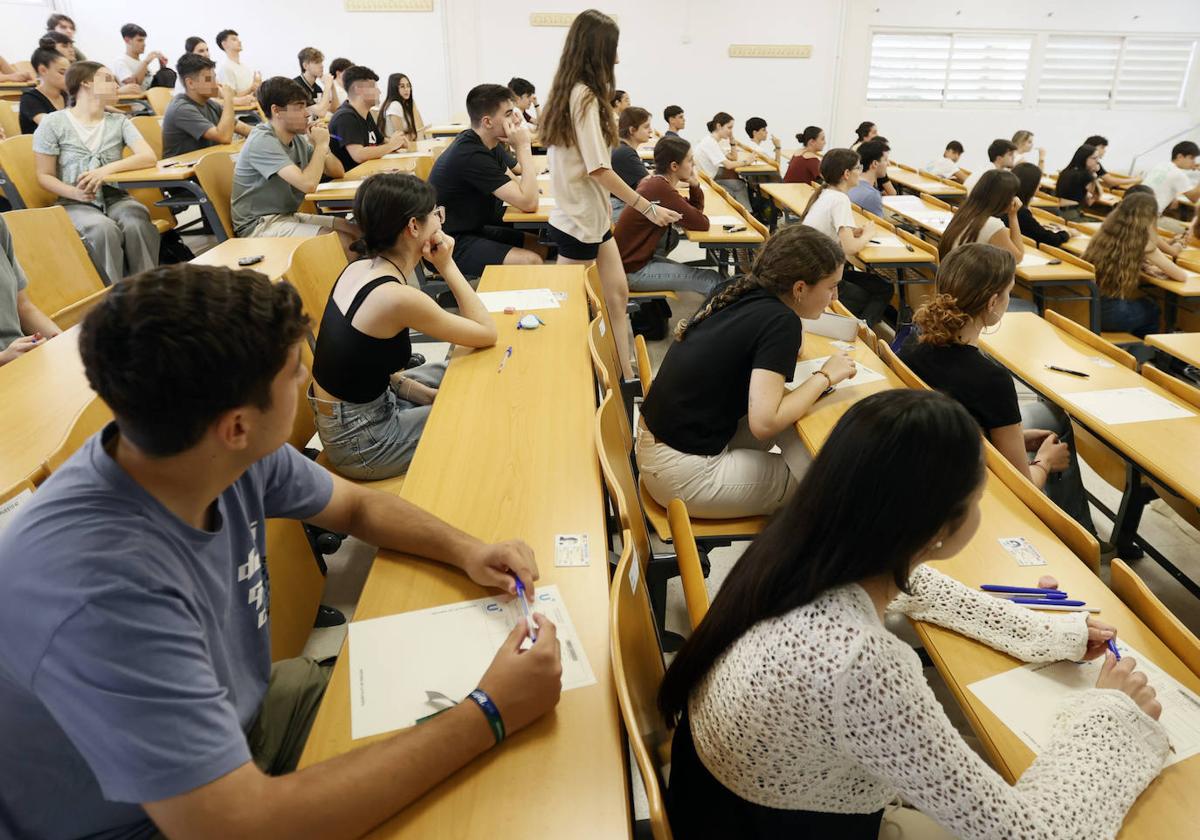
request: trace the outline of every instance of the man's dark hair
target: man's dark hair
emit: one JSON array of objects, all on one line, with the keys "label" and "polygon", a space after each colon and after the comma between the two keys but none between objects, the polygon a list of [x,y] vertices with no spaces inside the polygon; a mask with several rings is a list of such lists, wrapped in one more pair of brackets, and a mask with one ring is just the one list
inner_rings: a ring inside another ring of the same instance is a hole
[{"label": "man's dark hair", "polygon": [[206,43],[205,39],[198,36],[189,36],[185,42],[185,53],[192,53],[199,44]]},{"label": "man's dark hair", "polygon": [[534,85],[526,79],[519,77],[513,77],[510,81],[508,86],[512,93],[516,96],[533,95],[536,91]]},{"label": "man's dark hair", "polygon": [[50,67],[57,60],[66,58],[60,53],[54,49],[39,46],[33,53],[31,59],[31,63],[35,71],[41,67]]},{"label": "man's dark hair", "polygon": [[215,40],[219,48],[223,49],[224,42],[231,36],[237,36],[239,33],[231,29],[224,29],[218,33]]},{"label": "man's dark hair", "polygon": [[1181,156],[1186,157],[1193,157],[1200,156],[1200,147],[1195,142],[1186,140],[1178,143],[1172,148],[1171,155],[1172,160]]},{"label": "man's dark hair", "polygon": [[961,142],[955,140],[951,140],[946,144],[945,150],[954,152],[960,155],[964,153],[964,148]]},{"label": "man's dark hair", "polygon": [[309,325],[298,293],[288,282],[273,283],[259,272],[184,263],[157,267],[115,285],[83,321],[78,341],[89,384],[112,409],[122,435],[151,457],[168,457],[193,447],[222,412],[250,404],[264,411],[271,407],[271,385]]},{"label": "man's dark hair", "polygon": [[466,99],[466,107],[471,126],[477,126],[483,117],[493,115],[504,103],[512,101],[513,93],[511,89],[502,85],[494,84],[481,84],[472,88],[468,93]]},{"label": "man's dark hair", "polygon": [[988,147],[988,160],[993,163],[999,158],[1010,152],[1016,151],[1016,145],[1009,140],[1005,139],[995,139]]},{"label": "man's dark hair", "polygon": [[1085,145],[1098,146],[1106,146],[1110,144],[1106,137],[1099,135],[1091,135],[1085,141]]},{"label": "man's dark hair", "polygon": [[684,109],[677,105],[670,105],[665,108],[663,113],[664,119],[668,121],[674,117],[684,113]]},{"label": "man's dark hair", "polygon": [[353,65],[346,70],[342,78],[342,85],[348,96],[353,95],[351,88],[356,82],[363,81],[368,81],[377,82],[380,78],[370,68],[359,65]]},{"label": "man's dark hair", "polygon": [[60,23],[64,22],[68,23],[73,27],[77,27],[74,21],[70,16],[56,12],[48,17],[46,26],[47,30],[54,30]]},{"label": "man's dark hair", "polygon": [[335,76],[353,66],[354,64],[350,59],[338,57],[332,60],[329,66],[329,73]]},{"label": "man's dark hair", "polygon": [[176,67],[178,75],[180,79],[188,79],[207,69],[212,69],[216,66],[215,62],[210,59],[198,54],[188,52],[183,55],[177,60]]},{"label": "man's dark hair", "polygon": [[860,145],[858,149],[860,160],[863,170],[869,169],[871,165],[882,158],[884,154],[890,151],[890,146],[885,142],[875,138]]},{"label": "man's dark hair", "polygon": [[146,37],[148,32],[138,25],[131,23],[127,23],[121,27],[120,31],[123,39],[130,39],[138,37]]},{"label": "man's dark hair", "polygon": [[277,106],[282,109],[286,109],[290,104],[299,103],[307,105],[308,101],[308,96],[304,88],[292,79],[280,76],[276,76],[263,81],[259,88],[257,97],[264,114],[269,120],[272,116],[272,106]]},{"label": "man's dark hair", "polygon": [[57,45],[74,45],[73,39],[66,35],[55,30],[49,30],[39,39],[39,47],[42,48],[56,50]]},{"label": "man's dark hair", "polygon": [[767,127],[767,123],[762,117],[752,117],[747,120],[745,127],[746,135],[751,136],[757,131]]},{"label": "man's dark hair", "polygon": [[662,175],[669,174],[671,163],[682,164],[691,148],[690,143],[681,137],[675,136],[663,136],[656,144],[654,148],[654,164],[656,173]]}]

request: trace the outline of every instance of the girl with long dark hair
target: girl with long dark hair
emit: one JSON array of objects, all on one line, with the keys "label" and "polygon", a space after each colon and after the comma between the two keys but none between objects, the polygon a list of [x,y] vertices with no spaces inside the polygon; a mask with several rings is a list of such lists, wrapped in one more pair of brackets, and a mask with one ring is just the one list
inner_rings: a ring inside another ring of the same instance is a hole
[{"label": "girl with long dark hair", "polygon": [[[974,189],[969,192],[961,207],[955,212],[941,237],[938,248],[940,257],[944,259],[954,248],[970,243],[990,244],[1010,253],[1018,265],[1024,256],[1024,245],[1017,215],[1021,205],[1017,195],[1019,184],[1017,177],[1007,170],[989,170],[983,175]],[[1002,215],[1007,222],[1001,220]]]},{"label": "girl with long dark hair", "polygon": [[414,149],[416,140],[426,137],[426,127],[414,99],[412,85],[409,77],[402,73],[391,73],[388,78],[384,101],[379,110],[378,124],[382,135],[389,138],[399,131],[408,139],[407,148]]}]

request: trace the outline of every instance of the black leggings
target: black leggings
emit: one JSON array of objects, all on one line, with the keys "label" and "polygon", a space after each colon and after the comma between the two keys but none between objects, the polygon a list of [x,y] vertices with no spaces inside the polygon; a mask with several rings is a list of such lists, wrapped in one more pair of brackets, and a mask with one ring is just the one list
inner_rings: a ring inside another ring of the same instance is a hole
[{"label": "black leggings", "polygon": [[893,293],[892,283],[879,275],[862,271],[847,265],[844,270],[843,281],[839,288],[839,298],[845,307],[870,327],[882,319],[883,315],[890,303]]}]

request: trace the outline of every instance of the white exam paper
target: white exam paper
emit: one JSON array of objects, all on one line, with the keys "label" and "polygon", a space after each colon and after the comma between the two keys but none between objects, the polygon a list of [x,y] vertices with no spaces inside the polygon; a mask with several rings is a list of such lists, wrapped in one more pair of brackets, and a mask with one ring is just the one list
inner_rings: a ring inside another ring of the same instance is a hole
[{"label": "white exam paper", "polygon": [[1027,250],[1023,256],[1019,265],[1023,267],[1038,266],[1047,265],[1051,258],[1045,254],[1040,252]]},{"label": "white exam paper", "polygon": [[[524,620],[522,609],[513,596],[502,595],[351,623],[349,629],[351,736],[357,739],[414,725],[420,718],[436,713],[442,706],[430,704],[426,691],[434,691],[458,700],[472,691],[517,622]],[[554,623],[561,649],[563,691],[595,684],[596,678],[556,585],[537,587],[533,609]]]},{"label": "white exam paper", "polygon": [[341,181],[332,181],[324,183],[318,185],[317,192],[330,190],[357,189],[361,184],[363,180],[343,180]]},{"label": "white exam paper", "polygon": [[[1058,708],[1066,698],[1094,687],[1103,662],[1102,658],[1088,662],[1031,663],[968,685],[970,690],[1036,754],[1051,742]],[[1155,690],[1163,709],[1160,720],[1175,751],[1168,756],[1168,765],[1200,753],[1200,698],[1140,653],[1118,640],[1117,644],[1122,656],[1133,656]]]},{"label": "white exam paper", "polygon": [[1190,418],[1196,414],[1143,387],[1135,387],[1063,394],[1065,399],[1109,425]]},{"label": "white exam paper", "polygon": [[510,306],[516,310],[530,310],[554,308],[559,308],[559,303],[550,289],[542,288],[491,292],[482,292],[478,294],[488,312],[502,312]]},{"label": "white exam paper", "polygon": [[[788,389],[793,389],[802,384],[822,367],[830,357],[826,356],[798,362],[791,382],[787,384]],[[840,382],[834,386],[835,391],[884,380],[885,376],[869,367],[859,364],[855,376]]]}]

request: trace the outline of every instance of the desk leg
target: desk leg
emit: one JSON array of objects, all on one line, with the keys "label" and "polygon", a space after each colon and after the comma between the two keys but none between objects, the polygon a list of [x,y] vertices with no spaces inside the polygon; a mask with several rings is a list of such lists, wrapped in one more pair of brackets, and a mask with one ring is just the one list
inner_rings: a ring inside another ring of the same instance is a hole
[{"label": "desk leg", "polygon": [[1178,297],[1169,291],[1164,291],[1164,309],[1165,331],[1169,333],[1174,331],[1176,326],[1178,309]]},{"label": "desk leg", "polygon": [[1101,319],[1100,296],[1097,283],[1093,280],[1084,281],[1089,291],[1089,310],[1091,329],[1093,333],[1100,334],[1101,330]]},{"label": "desk leg", "polygon": [[1131,463],[1126,462],[1125,468],[1126,474],[1125,484],[1117,513],[1114,519],[1112,541],[1117,548],[1119,555],[1127,559],[1137,559],[1143,556],[1141,548],[1136,545],[1138,527],[1146,502],[1141,481],[1141,474]]},{"label": "desk leg", "polygon": [[189,180],[181,183],[177,186],[191,193],[196,200],[202,215],[213,234],[218,244],[229,238],[215,207],[197,182]]}]

